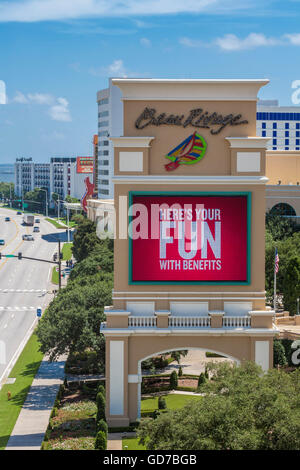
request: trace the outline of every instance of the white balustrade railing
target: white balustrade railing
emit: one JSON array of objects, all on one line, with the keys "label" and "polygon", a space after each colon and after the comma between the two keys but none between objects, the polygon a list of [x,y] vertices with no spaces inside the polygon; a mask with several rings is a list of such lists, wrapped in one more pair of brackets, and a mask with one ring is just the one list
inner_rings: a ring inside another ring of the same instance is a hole
[{"label": "white balustrade railing", "polygon": [[156,317],[152,316],[146,317],[148,316],[129,316],[128,319],[128,326],[130,327],[141,328],[156,327]]},{"label": "white balustrade railing", "polygon": [[243,327],[243,328],[247,327],[251,327],[251,317],[249,316],[240,316],[242,317],[236,316],[224,316],[223,319],[223,327]]},{"label": "white balustrade railing", "polygon": [[201,316],[193,317],[182,317],[173,316],[169,317],[169,327],[190,328],[197,328],[210,327],[210,317]]}]

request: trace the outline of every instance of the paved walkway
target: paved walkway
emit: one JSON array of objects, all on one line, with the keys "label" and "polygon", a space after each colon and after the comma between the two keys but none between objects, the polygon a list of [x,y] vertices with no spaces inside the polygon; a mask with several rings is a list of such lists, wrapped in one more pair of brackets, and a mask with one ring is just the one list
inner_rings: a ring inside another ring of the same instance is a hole
[{"label": "paved walkway", "polygon": [[122,433],[108,433],[107,448],[107,450],[122,450],[122,438],[131,437],[135,437],[137,433],[133,432],[126,432]]},{"label": "paved walkway", "polygon": [[49,421],[51,412],[53,407],[60,384],[64,381],[64,369],[66,357],[62,357],[56,362],[50,364],[45,356],[36,375],[20,413],[7,445],[6,450],[40,450]]}]

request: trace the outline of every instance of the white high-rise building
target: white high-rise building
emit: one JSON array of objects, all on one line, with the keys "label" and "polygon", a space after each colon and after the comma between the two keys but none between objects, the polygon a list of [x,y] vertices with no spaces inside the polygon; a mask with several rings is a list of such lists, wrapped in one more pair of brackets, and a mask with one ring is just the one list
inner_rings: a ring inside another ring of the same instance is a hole
[{"label": "white high-rise building", "polygon": [[26,159],[22,158],[17,159],[15,165],[15,193],[20,197],[35,188],[43,188],[48,190],[49,201],[53,192],[58,194],[60,199],[64,200],[67,195],[79,199],[81,199],[85,192],[86,188],[84,180],[89,176],[91,183],[93,179],[93,173],[82,172],[78,170],[76,157],[52,157],[49,163],[34,163],[31,158]]},{"label": "white high-rise building", "polygon": [[300,151],[300,106],[279,106],[278,100],[260,100],[257,105],[257,136],[270,137],[270,141],[268,143],[268,150],[277,150]]},{"label": "white high-rise building", "polygon": [[112,80],[110,77],[109,82],[109,87],[101,90],[97,92],[98,114],[98,197],[101,199],[113,199],[114,195],[113,190],[113,185],[112,181],[114,170],[114,160],[113,145],[109,138],[110,137],[118,137],[123,135],[123,108],[122,95],[120,89],[112,84]]}]

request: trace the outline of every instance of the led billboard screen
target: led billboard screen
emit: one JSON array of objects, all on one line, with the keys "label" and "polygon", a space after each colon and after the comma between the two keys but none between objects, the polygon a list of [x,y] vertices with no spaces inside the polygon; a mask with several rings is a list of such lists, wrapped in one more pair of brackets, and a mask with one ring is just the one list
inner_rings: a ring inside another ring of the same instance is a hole
[{"label": "led billboard screen", "polygon": [[93,173],[94,163],[94,157],[86,156],[84,157],[77,157],[77,173]]},{"label": "led billboard screen", "polygon": [[130,227],[129,282],[135,284],[169,284],[175,283],[192,284],[196,283],[211,284],[250,284],[250,239],[251,197],[250,193],[153,193],[131,192]]}]

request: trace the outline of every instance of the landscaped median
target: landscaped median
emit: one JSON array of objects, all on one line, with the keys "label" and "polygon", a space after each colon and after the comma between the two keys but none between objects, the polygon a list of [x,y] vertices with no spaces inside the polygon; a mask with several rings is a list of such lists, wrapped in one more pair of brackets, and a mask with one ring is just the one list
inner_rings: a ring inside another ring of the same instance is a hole
[{"label": "landscaped median", "polygon": [[39,344],[36,336],[34,333],[28,341],[21,354],[10,375],[10,377],[17,379],[13,384],[8,385],[4,385],[0,392],[0,450],[5,449],[7,442],[14,427],[28,392],[41,363],[43,357],[43,353],[39,351]]}]

